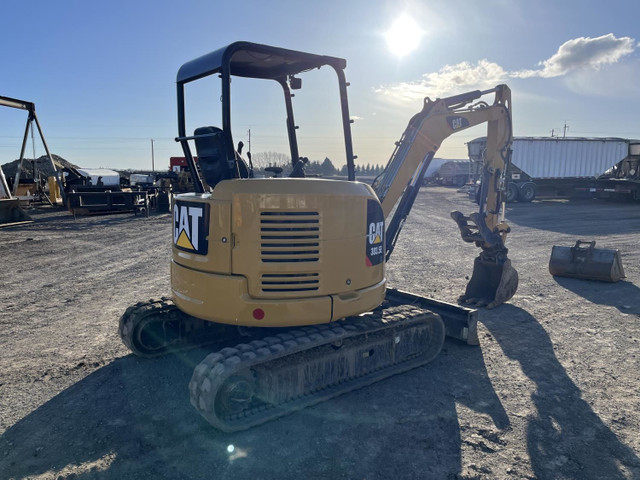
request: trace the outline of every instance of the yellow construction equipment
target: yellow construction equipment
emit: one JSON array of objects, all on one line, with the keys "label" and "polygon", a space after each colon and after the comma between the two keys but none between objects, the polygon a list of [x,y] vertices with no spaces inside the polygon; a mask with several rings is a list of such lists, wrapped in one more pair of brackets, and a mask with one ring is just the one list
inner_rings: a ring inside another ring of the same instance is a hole
[{"label": "yellow construction equipment", "polygon": [[[124,343],[137,355],[151,357],[182,348],[211,343],[213,352],[196,368],[189,386],[192,404],[214,427],[227,431],[241,430],[432,361],[441,349],[445,334],[477,345],[476,310],[387,288],[385,269],[402,226],[414,202],[427,167],[443,140],[453,133],[486,122],[488,142],[480,207],[475,214],[452,213],[465,241],[474,243],[482,250],[462,302],[493,307],[511,298],[517,287],[517,275],[509,262],[504,244],[509,229],[501,214],[511,138],[510,90],[505,86],[424,102],[422,110],[411,119],[385,169],[371,186],[354,180],[355,175],[344,59],[243,42],[238,42],[184,64],[177,74],[178,138],[191,171],[195,192],[175,196],[173,212],[172,298],[145,302],[130,307],[120,319],[119,332]],[[231,77],[244,77],[274,81],[283,88],[292,171],[286,178],[254,178],[250,158],[247,164],[234,144],[231,127]],[[304,178],[305,159],[299,155],[291,92],[302,87],[301,73],[321,68],[332,69],[337,75],[348,180]],[[192,136],[186,132],[185,84],[213,75],[221,79],[222,125],[196,128]],[[195,143],[199,167],[194,162],[190,142]],[[481,98],[493,94],[493,104]]]}]

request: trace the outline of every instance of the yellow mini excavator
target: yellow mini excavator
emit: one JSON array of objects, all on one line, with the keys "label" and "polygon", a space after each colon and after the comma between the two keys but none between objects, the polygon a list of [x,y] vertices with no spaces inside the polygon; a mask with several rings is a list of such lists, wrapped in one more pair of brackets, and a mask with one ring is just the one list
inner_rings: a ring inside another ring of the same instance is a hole
[{"label": "yellow mini excavator", "polygon": [[[133,305],[120,318],[119,333],[124,343],[138,356],[151,357],[196,345],[210,344],[213,352],[195,368],[189,387],[192,405],[215,427],[227,432],[245,429],[426,363],[437,357],[446,335],[477,345],[477,310],[386,288],[385,269],[401,228],[413,204],[430,161],[444,139],[454,133],[487,121],[487,146],[479,211],[469,216],[452,212],[464,240],[481,248],[471,279],[460,301],[472,305],[494,307],[514,296],[518,278],[508,259],[504,241],[509,230],[503,219],[504,173],[509,163],[511,138],[510,90],[504,85],[437,100],[425,99],[422,110],[412,118],[383,172],[371,186],[356,180],[343,59],[244,42],[237,42],[184,64],[177,74],[178,138],[191,169],[195,192],[175,196],[173,211],[172,297]],[[252,167],[234,147],[231,126],[231,79],[237,77],[269,80],[280,85],[284,94],[287,132],[292,161],[292,174],[283,178],[254,178]],[[304,175],[305,159],[299,155],[291,92],[301,88],[301,73],[322,68],[332,69],[337,75],[348,180],[309,178]],[[222,125],[198,127],[191,136],[186,131],[185,84],[214,75],[221,79]],[[194,164],[191,144],[195,144],[199,165]],[[493,104],[480,100],[494,93]]]}]

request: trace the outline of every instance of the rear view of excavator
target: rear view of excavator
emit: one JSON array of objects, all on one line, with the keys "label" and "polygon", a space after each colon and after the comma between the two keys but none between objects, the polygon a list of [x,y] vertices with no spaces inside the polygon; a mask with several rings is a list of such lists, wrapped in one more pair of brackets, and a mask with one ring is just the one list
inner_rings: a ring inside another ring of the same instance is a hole
[{"label": "rear view of excavator", "polygon": [[[504,243],[509,229],[501,215],[504,178],[511,139],[510,91],[506,86],[433,101],[426,99],[422,111],[412,118],[383,173],[372,186],[356,181],[344,59],[243,42],[237,42],[184,64],[177,74],[178,137],[194,181],[194,192],[175,196],[173,208],[173,249],[171,265],[171,297],[130,306],[120,320],[119,333],[124,343],[138,356],[151,357],[194,346],[208,345],[212,352],[195,369],[189,387],[191,403],[210,424],[224,431],[239,431],[427,363],[439,354],[445,335],[477,345],[477,310],[387,288],[385,270],[401,228],[410,211],[427,167],[442,140],[455,132],[487,121],[492,149],[488,151],[483,185],[487,185],[479,211],[468,216],[458,212],[452,213],[464,239],[482,248],[462,302],[493,307],[511,298],[517,287],[517,275],[510,265]],[[285,106],[285,126],[292,162],[288,178],[255,178],[249,152],[246,160],[234,145],[231,117],[231,79],[239,77],[270,82],[280,86]],[[305,158],[300,153],[293,105],[294,91],[302,88],[302,73],[324,68],[336,73],[348,181],[304,177]],[[221,124],[200,126],[187,133],[185,85],[209,77],[220,78]],[[490,93],[495,97],[492,105],[479,99]]]}]

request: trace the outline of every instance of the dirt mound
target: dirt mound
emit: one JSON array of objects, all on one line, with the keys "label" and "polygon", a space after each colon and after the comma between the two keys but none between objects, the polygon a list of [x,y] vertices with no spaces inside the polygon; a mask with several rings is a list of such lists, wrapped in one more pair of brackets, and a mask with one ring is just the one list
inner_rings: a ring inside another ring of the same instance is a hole
[{"label": "dirt mound", "polygon": [[[45,154],[35,160],[35,168],[40,175],[44,177],[48,177],[54,175],[54,171],[48,158]],[[24,158],[22,163],[21,174],[21,178],[33,178],[34,176],[33,167],[34,163],[33,159]],[[2,165],[2,170],[7,178],[14,178],[20,162],[18,158],[17,160]],[[52,153],[52,157],[57,168],[61,169],[67,167],[78,169],[79,167],[59,156]]]}]

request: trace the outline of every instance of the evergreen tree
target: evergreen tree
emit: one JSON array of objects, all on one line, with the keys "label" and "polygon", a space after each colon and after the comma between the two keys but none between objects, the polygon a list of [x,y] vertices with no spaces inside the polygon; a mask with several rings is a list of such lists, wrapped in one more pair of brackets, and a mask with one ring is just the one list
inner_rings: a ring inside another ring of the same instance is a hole
[{"label": "evergreen tree", "polygon": [[321,168],[321,174],[324,176],[331,176],[336,174],[336,169],[331,161],[327,156],[322,163]]}]

